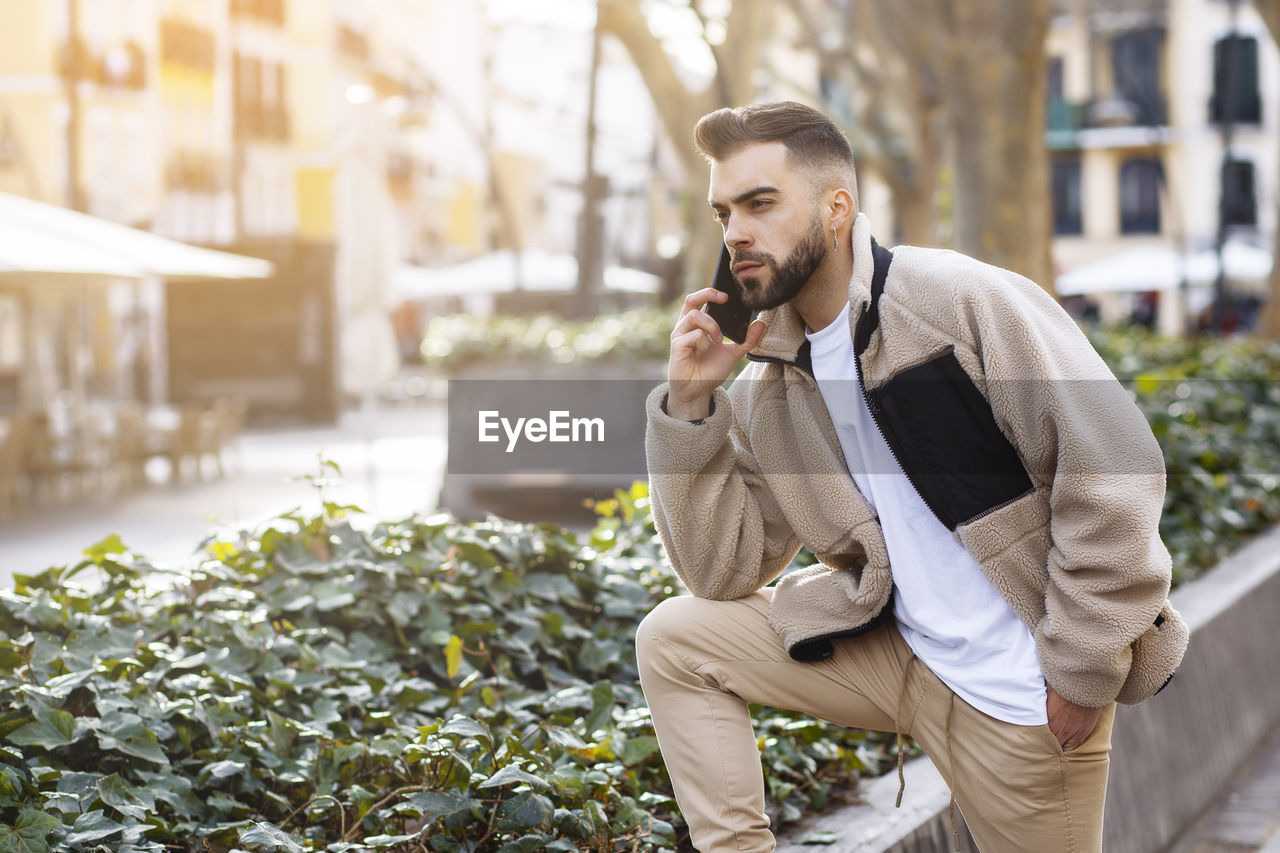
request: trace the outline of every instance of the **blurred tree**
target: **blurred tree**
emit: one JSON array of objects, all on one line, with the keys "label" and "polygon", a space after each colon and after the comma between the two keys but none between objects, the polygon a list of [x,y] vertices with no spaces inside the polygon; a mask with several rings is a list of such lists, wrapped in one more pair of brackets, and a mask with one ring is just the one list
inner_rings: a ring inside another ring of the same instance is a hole
[{"label": "blurred tree", "polygon": [[[1050,11],[1050,0],[931,0],[932,14],[915,13],[910,25],[943,28],[945,46],[942,81],[950,134],[955,154],[955,246],[960,251],[1027,276],[1052,293],[1051,210],[1048,152],[1045,144],[1046,40]],[[909,4],[893,3],[900,11]],[[879,0],[887,7],[892,0]]]},{"label": "blurred tree", "polygon": [[706,164],[692,147],[691,132],[699,117],[717,108],[752,102],[757,94],[754,81],[764,37],[767,33],[768,5],[757,0],[734,2],[724,21],[724,40],[709,37],[710,23],[699,0],[689,0],[689,7],[702,23],[704,37],[715,61],[715,75],[706,89],[694,89],[685,82],[659,36],[653,32],[642,8],[641,0],[598,0],[599,27],[622,41],[645,82],[663,126],[686,173],[690,190],[687,217],[690,241],[683,256],[684,266],[682,278],[686,291],[709,285],[723,237],[703,199],[708,175]]},{"label": "blurred tree", "polygon": [[[1044,143],[1045,45],[1052,0],[922,0],[912,4],[884,0],[785,0],[783,6],[796,20],[798,36],[791,48],[817,56],[817,80],[789,79],[784,68],[769,68],[770,74],[822,104],[847,132],[863,168],[874,170],[890,185],[904,242],[937,246],[942,235],[942,174],[954,174],[953,245],[962,252],[1024,274],[1052,292],[1051,219],[1048,155]],[[750,102],[757,91],[753,79],[762,61],[764,41],[784,31],[763,0],[735,0],[725,21],[726,37],[719,45],[708,39],[718,70],[706,90],[693,91],[684,83],[646,19],[640,0],[599,0],[602,25],[624,42],[648,85],[664,125],[692,179],[705,176],[705,168],[689,145],[681,145],[699,116],[716,107]],[[709,221],[696,203],[688,282],[701,285],[711,264],[707,247],[715,248],[712,228],[695,227]],[[690,7],[705,23],[700,0],[689,0]]]},{"label": "blurred tree", "polygon": [[[1258,334],[1269,338],[1280,339],[1280,256],[1280,226],[1280,181],[1278,181],[1274,194],[1276,199],[1276,237],[1273,243],[1273,264],[1270,276],[1269,297],[1258,327]],[[1274,41],[1280,47],[1280,0],[1254,0],[1254,4],[1267,26]]]},{"label": "blurred tree", "polygon": [[890,185],[904,241],[921,245],[944,243],[940,188],[942,174],[954,174],[953,245],[962,252],[1025,274],[1052,292],[1051,231],[1048,158],[1044,143],[1045,41],[1051,8],[1050,0],[1009,3],[1002,0],[922,0],[912,4],[884,0],[849,0],[836,4],[815,0],[786,0],[803,30],[805,42],[819,55],[822,95],[833,115],[842,116],[861,163],[874,169]]},{"label": "blurred tree", "polygon": [[[866,2],[833,4],[816,0],[787,0],[786,5],[797,21],[803,43],[795,46],[815,52],[819,63],[818,90],[812,94],[840,124],[853,145],[860,169],[873,171],[889,184],[903,242],[915,245],[937,245],[940,241],[938,184],[944,161],[945,120],[939,82],[940,28],[909,26],[908,15],[894,4]],[[798,88],[807,88],[798,81],[787,81]],[[876,224],[883,234],[889,223]]]}]

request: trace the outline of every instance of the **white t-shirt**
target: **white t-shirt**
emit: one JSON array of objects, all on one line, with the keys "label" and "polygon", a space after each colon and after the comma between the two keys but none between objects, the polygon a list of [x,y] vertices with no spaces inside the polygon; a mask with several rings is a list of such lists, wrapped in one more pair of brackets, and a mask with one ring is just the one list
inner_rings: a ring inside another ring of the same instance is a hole
[{"label": "white t-shirt", "polygon": [[930,511],[899,465],[871,416],[857,376],[853,344],[849,330],[849,304],[838,319],[819,332],[808,332],[814,375],[831,416],[854,482],[879,515],[893,572],[895,591],[894,613],[904,639],[922,661],[962,699],[988,715],[1013,724],[1039,725],[1047,722],[1045,684],[1030,631],[999,594],[964,547]]}]

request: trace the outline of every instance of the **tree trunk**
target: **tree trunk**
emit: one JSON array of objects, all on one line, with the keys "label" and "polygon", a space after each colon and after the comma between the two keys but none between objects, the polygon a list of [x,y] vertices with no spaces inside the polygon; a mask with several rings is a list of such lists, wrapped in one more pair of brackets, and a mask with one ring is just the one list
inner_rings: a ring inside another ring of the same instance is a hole
[{"label": "tree trunk", "polygon": [[[787,0],[786,4],[802,30],[804,45],[817,53],[823,80],[844,82],[854,103],[844,102],[846,94],[835,86],[835,101],[814,91],[814,101],[825,101],[832,117],[853,113],[852,120],[839,123],[853,146],[860,177],[872,171],[886,182],[892,194],[902,243],[924,246],[938,245],[937,191],[944,129],[939,94],[936,44],[941,27],[920,25],[920,16],[905,5],[881,2],[844,4],[837,10],[826,0]],[[880,240],[891,241],[891,222],[874,222],[873,226]]]},{"label": "tree trunk", "polygon": [[981,260],[1019,272],[1053,293],[1051,250],[1051,213],[1048,156],[1044,140],[1044,115],[1046,62],[1045,45],[1050,9],[1049,0],[1025,0],[1016,4],[993,0],[949,0],[944,4],[951,33],[951,71],[946,80],[948,114],[955,147],[955,248]]},{"label": "tree trunk", "polygon": [[[1259,335],[1273,339],[1280,339],[1280,256],[1280,225],[1280,180],[1277,180],[1273,193],[1276,209],[1272,251],[1273,255],[1273,263],[1269,279],[1269,295],[1257,331]],[[1254,0],[1254,4],[1267,26],[1275,43],[1280,47],[1280,0]]]},{"label": "tree trunk", "polygon": [[937,246],[939,219],[936,197],[936,181],[931,181],[928,188],[919,185],[902,189],[894,188],[895,209],[898,217],[898,225],[901,230],[900,239],[903,244],[915,246]]},{"label": "tree trunk", "polygon": [[692,131],[698,118],[716,108],[749,103],[755,95],[754,78],[767,25],[768,6],[759,2],[735,2],[726,21],[725,43],[712,50],[717,60],[716,78],[705,91],[691,91],[678,75],[660,40],[653,34],[637,0],[597,0],[602,30],[620,39],[647,86],[662,126],[672,143],[688,181],[686,221],[690,240],[681,259],[685,291],[709,286],[724,237],[705,202],[705,194],[709,178],[708,166],[693,148]]}]

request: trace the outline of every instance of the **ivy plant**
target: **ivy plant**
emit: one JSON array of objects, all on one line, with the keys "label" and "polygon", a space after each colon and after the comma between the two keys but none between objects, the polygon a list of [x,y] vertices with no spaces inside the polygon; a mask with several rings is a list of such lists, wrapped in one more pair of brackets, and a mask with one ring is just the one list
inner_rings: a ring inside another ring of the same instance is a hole
[{"label": "ivy plant", "polygon": [[[261,530],[205,543],[202,562],[162,583],[160,570],[135,556],[114,536],[88,549],[83,563],[18,578],[0,597],[0,851],[319,850],[535,851],[687,850],[637,679],[632,644],[637,623],[656,601],[677,591],[677,581],[661,557],[642,484],[599,506],[600,522],[589,538],[546,524],[517,524],[495,519],[463,525],[444,515],[356,527],[348,508],[328,504],[318,518],[289,513]],[[763,764],[780,822],[827,803],[888,759],[888,739],[755,707]],[[88,569],[102,580],[96,588],[77,583]]]}]

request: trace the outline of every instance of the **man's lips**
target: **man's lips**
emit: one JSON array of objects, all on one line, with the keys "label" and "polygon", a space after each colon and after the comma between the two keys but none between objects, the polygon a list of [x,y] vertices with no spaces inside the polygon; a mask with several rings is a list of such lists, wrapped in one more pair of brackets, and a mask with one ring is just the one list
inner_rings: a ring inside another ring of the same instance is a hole
[{"label": "man's lips", "polygon": [[736,275],[741,276],[749,274],[762,268],[764,265],[756,262],[745,262],[737,265],[734,269]]}]

